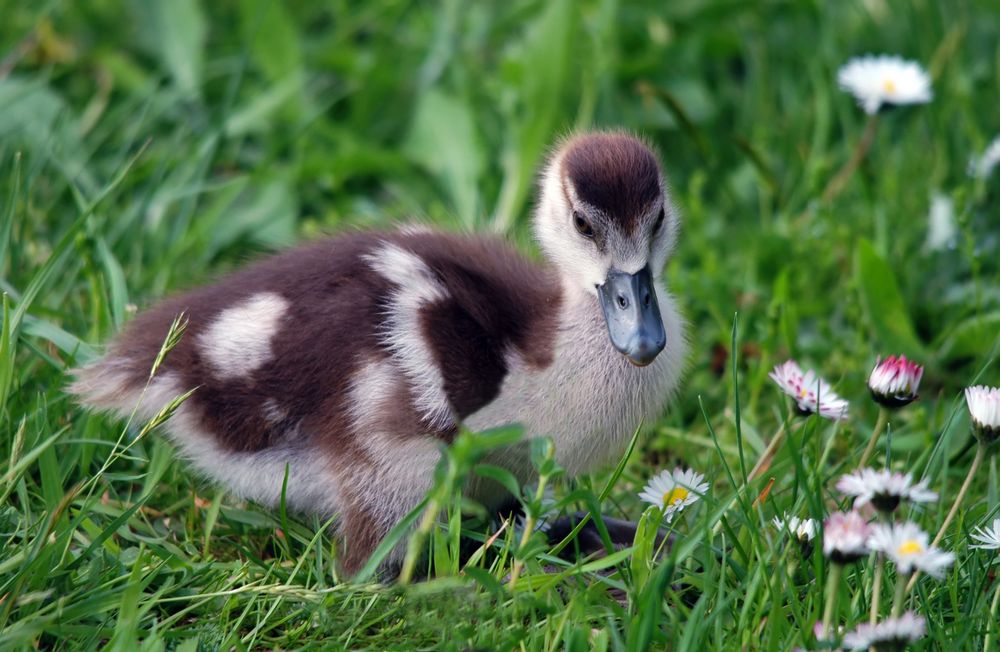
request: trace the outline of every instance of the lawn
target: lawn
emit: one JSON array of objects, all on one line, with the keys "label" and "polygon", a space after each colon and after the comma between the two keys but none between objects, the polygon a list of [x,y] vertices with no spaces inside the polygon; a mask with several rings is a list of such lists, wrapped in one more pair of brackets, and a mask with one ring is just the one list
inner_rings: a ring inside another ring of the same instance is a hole
[{"label": "lawn", "polygon": [[[717,650],[825,649],[813,629],[827,614],[828,640],[869,621],[875,595],[880,619],[907,609],[926,619],[926,636],[912,649],[970,650],[999,645],[997,550],[972,548],[971,533],[1000,516],[997,458],[987,451],[939,545],[956,556],[939,580],[922,573],[907,593],[905,572],[873,553],[841,566],[825,556],[819,537],[803,548],[771,521],[786,514],[820,520],[851,505],[837,479],[857,468],[881,413],[866,384],[877,358],[902,353],[926,367],[917,401],[888,414],[871,462],[924,479],[938,501],[902,506],[896,514],[933,535],[942,527],[979,449],[962,392],[967,385],[1000,385],[1000,168],[989,173],[975,163],[1000,130],[1000,15],[993,0],[819,2],[814,0],[628,2],[514,0],[502,3],[310,0],[109,0],[26,2],[4,2],[0,27],[0,408],[0,581],[0,649]],[[431,497],[443,518],[424,520],[411,544],[415,582],[340,578],[328,522],[239,502],[188,471],[156,429],[85,412],[65,394],[68,370],[92,358],[136,311],[173,291],[196,286],[267,252],[346,228],[389,225],[415,217],[447,228],[501,232],[537,257],[528,226],[538,165],[561,134],[592,127],[623,127],[646,136],[662,155],[684,226],[666,276],[690,324],[690,360],[681,390],[665,417],[647,427],[616,467],[590,477],[564,478],[537,448],[554,507],[532,486],[522,491],[531,516],[548,509],[644,520],[634,545],[606,556],[562,561],[540,535],[482,521],[457,497],[480,452],[517,432],[462,435]],[[836,82],[841,65],[865,53],[896,54],[920,63],[932,77],[933,100],[868,116]],[[637,497],[651,476],[677,466],[703,473],[710,488],[669,522],[674,542],[657,557],[652,538],[660,514]],[[818,371],[851,406],[844,421],[800,416],[768,373],[789,358]],[[743,489],[747,473],[780,430],[771,465]]]}]

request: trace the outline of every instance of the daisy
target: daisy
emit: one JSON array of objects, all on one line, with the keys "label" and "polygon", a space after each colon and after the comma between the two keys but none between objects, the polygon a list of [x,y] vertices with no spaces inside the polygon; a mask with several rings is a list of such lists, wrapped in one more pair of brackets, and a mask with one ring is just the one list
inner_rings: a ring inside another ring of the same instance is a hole
[{"label": "daisy", "polygon": [[873,648],[878,651],[887,650],[903,650],[906,646],[919,640],[925,636],[926,626],[924,618],[910,611],[897,618],[891,618],[874,625],[868,624],[859,625],[854,631],[844,636],[844,645],[850,649],[864,649]]},{"label": "daisy", "polygon": [[838,83],[841,89],[851,93],[859,104],[867,114],[873,115],[884,105],[898,105],[928,103],[932,98],[930,77],[918,63],[905,60],[897,56],[882,55],[878,56],[867,55],[852,59],[838,70]]},{"label": "daisy", "polygon": [[966,388],[965,394],[968,407],[976,434],[983,443],[990,444],[1000,439],[1000,388],[992,388],[984,386],[975,386]]},{"label": "daisy", "polygon": [[913,483],[911,474],[903,474],[886,469],[880,470],[865,468],[843,476],[838,481],[836,487],[843,494],[855,497],[854,509],[859,509],[870,502],[881,512],[893,512],[899,505],[902,500],[908,500],[914,503],[932,502],[937,500],[937,494],[929,490],[926,481]]},{"label": "daisy", "polygon": [[775,367],[768,375],[785,393],[795,399],[797,410],[803,414],[817,413],[823,417],[834,420],[847,419],[848,402],[833,392],[829,385],[812,370],[804,373],[794,360],[789,360]]},{"label": "daisy", "polygon": [[707,493],[709,486],[703,475],[692,470],[683,470],[679,467],[671,471],[665,470],[651,478],[640,494],[639,499],[662,508],[665,521],[669,523],[675,515],[696,501]]},{"label": "daisy", "polygon": [[815,536],[817,528],[817,524],[815,520],[810,518],[801,519],[796,516],[790,516],[786,513],[783,518],[777,516],[772,519],[772,523],[777,530],[782,531],[786,531],[800,542],[805,543],[812,541]]},{"label": "daisy", "polygon": [[929,546],[929,536],[911,521],[906,523],[889,525],[879,524],[873,526],[869,542],[871,549],[885,554],[896,566],[897,572],[908,575],[916,569],[938,579],[942,578],[946,569],[951,566],[955,559],[955,554]]},{"label": "daisy", "polygon": [[996,550],[1000,550],[1000,518],[993,520],[992,527],[988,528],[980,527],[975,530],[971,536],[975,540],[980,544],[971,546],[974,548]]},{"label": "daisy", "polygon": [[930,251],[940,251],[955,247],[958,230],[955,215],[955,203],[952,197],[936,192],[932,195],[927,219],[928,224],[925,248]]},{"label": "daisy", "polygon": [[891,408],[896,408],[904,406],[915,400],[924,369],[919,365],[902,355],[898,357],[890,355],[886,358],[877,362],[868,379],[868,386],[874,400],[881,405]]},{"label": "daisy", "polygon": [[980,157],[970,162],[969,171],[971,175],[981,178],[985,178],[989,176],[997,165],[1000,164],[1000,136],[997,136],[988,146]]},{"label": "daisy", "polygon": [[825,555],[837,564],[846,564],[857,560],[867,555],[869,551],[868,542],[870,534],[870,527],[866,520],[854,510],[850,512],[837,512],[829,516],[824,523],[823,536],[823,550]]}]

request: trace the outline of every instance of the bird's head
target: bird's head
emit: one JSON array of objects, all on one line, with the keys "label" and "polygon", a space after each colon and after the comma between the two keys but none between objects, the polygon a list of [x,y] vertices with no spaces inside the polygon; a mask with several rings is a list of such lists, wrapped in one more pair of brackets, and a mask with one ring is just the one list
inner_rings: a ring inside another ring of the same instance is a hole
[{"label": "bird's head", "polygon": [[661,274],[675,242],[678,222],[657,157],[644,142],[623,132],[581,134],[565,141],[550,158],[541,181],[541,191],[535,219],[536,236],[544,252],[560,271],[566,290],[597,295],[606,318],[610,339],[615,348],[637,365],[648,365],[665,346],[666,336],[658,306],[654,280]]}]

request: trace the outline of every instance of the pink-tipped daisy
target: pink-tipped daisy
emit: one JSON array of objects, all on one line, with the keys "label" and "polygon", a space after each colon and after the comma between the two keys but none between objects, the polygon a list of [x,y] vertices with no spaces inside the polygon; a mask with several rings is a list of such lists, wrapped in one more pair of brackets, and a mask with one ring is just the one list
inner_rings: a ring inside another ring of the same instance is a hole
[{"label": "pink-tipped daisy", "polygon": [[824,523],[823,536],[823,553],[834,562],[840,564],[846,564],[857,560],[867,555],[869,551],[868,542],[870,534],[870,527],[867,521],[855,511],[849,512],[837,512],[830,515]]},{"label": "pink-tipped daisy", "polygon": [[802,414],[816,413],[825,418],[838,420],[847,418],[848,402],[834,393],[829,384],[812,370],[804,372],[794,360],[788,360],[773,369],[768,375],[786,394],[795,399],[797,410]]},{"label": "pink-tipped daisy", "polygon": [[979,543],[970,547],[981,549],[996,550],[1000,550],[1000,518],[994,520],[991,527],[978,527],[971,535],[972,539]]},{"label": "pink-tipped daisy", "polygon": [[908,575],[915,570],[921,571],[937,579],[943,578],[946,570],[953,564],[955,557],[953,553],[929,546],[929,535],[912,522],[891,525],[881,524],[873,525],[869,543],[871,549],[885,554],[896,566],[897,572]]},{"label": "pink-tipped daisy", "polygon": [[864,468],[842,476],[835,486],[843,494],[855,497],[854,509],[859,509],[870,502],[881,512],[893,512],[904,499],[914,503],[935,502],[938,497],[936,493],[928,489],[926,480],[914,484],[911,474],[903,474],[885,469],[877,470],[869,468]]},{"label": "pink-tipped daisy", "polygon": [[873,648],[878,651],[893,651],[904,650],[908,645],[917,641],[924,637],[926,633],[925,619],[910,610],[897,618],[890,618],[874,625],[868,624],[859,625],[855,630],[845,635],[843,643],[849,649],[866,649]]},{"label": "pink-tipped daisy", "polygon": [[977,436],[985,443],[991,444],[1000,439],[1000,388],[995,388],[983,386],[973,386],[965,389],[965,395],[973,426]]},{"label": "pink-tipped daisy", "polygon": [[923,367],[901,355],[898,357],[891,355],[877,362],[868,379],[868,386],[874,400],[881,405],[891,408],[898,408],[909,404],[918,397],[918,389],[924,371]]},{"label": "pink-tipped daisy", "polygon": [[672,471],[666,470],[651,478],[638,497],[642,500],[659,507],[663,510],[663,518],[669,523],[676,514],[695,502],[707,493],[709,486],[703,475],[692,470],[683,470],[678,467]]},{"label": "pink-tipped daisy", "polygon": [[850,92],[865,112],[870,115],[877,113],[882,106],[928,103],[933,97],[930,76],[917,62],[903,60],[900,56],[878,55],[867,55],[862,57],[853,58],[838,71],[838,83],[841,89]]}]

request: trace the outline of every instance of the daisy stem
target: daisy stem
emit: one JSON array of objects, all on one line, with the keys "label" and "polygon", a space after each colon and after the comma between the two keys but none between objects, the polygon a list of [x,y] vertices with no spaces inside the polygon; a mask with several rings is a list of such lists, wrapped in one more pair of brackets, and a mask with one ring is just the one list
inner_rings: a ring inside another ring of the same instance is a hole
[{"label": "daisy stem", "polygon": [[885,563],[883,554],[877,553],[877,560],[871,593],[870,624],[874,625],[877,623],[879,611],[881,587],[883,579]]},{"label": "daisy stem", "polygon": [[[897,618],[901,615],[905,601],[906,595],[908,590],[907,585],[908,575],[897,572],[897,578],[893,603],[891,614],[891,618]],[[912,577],[916,576],[915,572]]]},{"label": "daisy stem", "polygon": [[827,587],[826,600],[822,621],[822,640],[827,640],[830,634],[831,626],[835,611],[843,569],[841,564],[835,562],[832,565],[828,579]]},{"label": "daisy stem", "polygon": [[786,422],[783,422],[780,427],[771,440],[750,472],[747,477],[747,485],[754,480],[769,468],[770,463],[783,439],[786,432]]},{"label": "daisy stem", "polygon": [[[962,503],[964,498],[970,487],[973,479],[982,463],[986,454],[986,445],[980,442],[978,445],[976,454],[963,483],[948,514],[930,545],[935,548],[944,536],[955,517]],[[919,576],[919,570],[913,574],[907,587],[907,591],[912,590]]]},{"label": "daisy stem", "polygon": [[988,630],[984,640],[983,648],[984,652],[989,652],[992,648],[994,633],[997,628],[997,617],[998,605],[1000,605],[1000,581],[998,581],[991,605],[990,612],[990,616],[988,624]]},{"label": "daisy stem", "polygon": [[[527,510],[525,521],[525,525],[518,545],[518,553],[525,547],[533,533],[536,521],[536,517],[534,508]],[[509,586],[512,591],[516,586],[518,578],[523,567],[523,560],[516,554],[511,573]],[[540,475],[538,481],[534,501],[535,505],[540,504],[544,494],[544,490],[548,479],[548,475]]]},{"label": "daisy stem", "polygon": [[849,160],[845,163],[827,185],[821,196],[821,202],[825,204],[830,202],[841,192],[869,151],[874,140],[878,122],[878,114],[873,114],[868,117],[863,133]]},{"label": "daisy stem", "polygon": [[436,495],[428,503],[417,528],[409,539],[406,552],[397,582],[402,585],[406,585],[411,581],[423,544],[434,525],[441,510],[440,503]]},{"label": "daisy stem", "polygon": [[885,407],[881,407],[879,413],[876,424],[874,428],[869,442],[862,456],[857,468],[859,469],[864,468],[874,453],[876,449],[878,439],[887,425],[889,412]]}]

